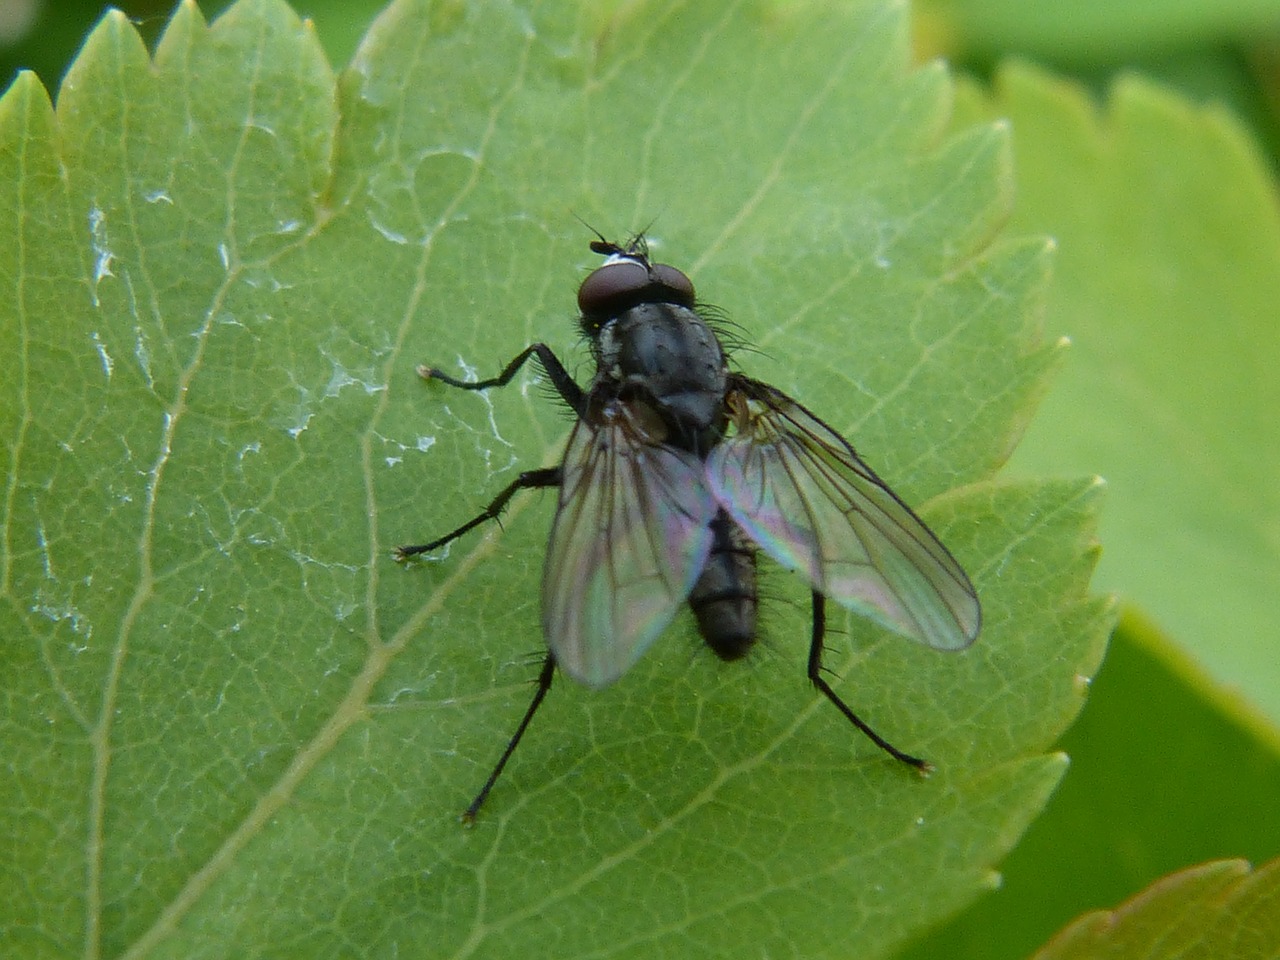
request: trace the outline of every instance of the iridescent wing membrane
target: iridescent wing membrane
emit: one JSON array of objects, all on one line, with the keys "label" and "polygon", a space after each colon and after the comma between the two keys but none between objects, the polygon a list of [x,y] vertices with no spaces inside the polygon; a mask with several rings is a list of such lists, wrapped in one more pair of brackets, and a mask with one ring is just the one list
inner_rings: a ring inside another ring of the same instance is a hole
[{"label": "iridescent wing membrane", "polygon": [[583,417],[577,422],[565,452],[559,503],[546,560],[542,593],[544,634],[559,666],[574,679],[598,688],[615,681],[636,661],[673,618],[705,565],[713,537],[709,526],[717,508],[704,480],[704,464],[694,455],[662,444],[652,424],[643,423],[653,415],[642,405],[611,400],[597,416]]},{"label": "iridescent wing membrane", "polygon": [[975,590],[957,562],[915,514],[886,487],[843,438],[798,403],[766,384],[734,375],[725,402],[737,430],[714,447],[705,463],[692,454],[663,444],[651,411],[642,403],[611,400],[598,416],[579,419],[566,449],[558,509],[551,536],[542,588],[544,633],[560,667],[576,680],[598,688],[614,681],[629,669],[676,615],[706,563],[712,540],[709,523],[722,507],[759,547],[786,567],[802,572],[818,592],[908,637],[940,649],[961,649],[974,641],[981,621]]},{"label": "iridescent wing membrane", "polygon": [[737,375],[731,377],[725,404],[737,431],[712,449],[705,468],[713,497],[764,551],[786,567],[802,572],[818,592],[904,635],[939,649],[962,649],[974,641],[980,626],[980,609],[973,586],[959,564],[917,516],[886,487],[843,438],[795,401],[768,385]]}]

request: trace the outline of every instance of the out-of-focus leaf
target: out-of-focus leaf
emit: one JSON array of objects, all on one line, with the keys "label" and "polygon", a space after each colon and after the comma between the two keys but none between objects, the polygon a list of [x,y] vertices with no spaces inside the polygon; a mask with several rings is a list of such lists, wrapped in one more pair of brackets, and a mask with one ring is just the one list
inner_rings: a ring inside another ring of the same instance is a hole
[{"label": "out-of-focus leaf", "polygon": [[1270,298],[1277,297],[1275,205],[1271,184],[1233,122],[1130,81],[1100,118],[1079,90],[1022,67],[1004,70],[994,103],[974,87],[961,97],[960,124],[1006,114],[1012,119],[1021,193],[1015,219],[1021,229],[1057,236],[1061,261],[1049,301],[1052,327],[1073,337],[1062,385],[1045,404],[1053,436],[1035,422],[1013,465],[1033,474],[1099,465],[1110,485],[1102,578],[1131,604],[1158,616],[1160,626],[1133,612],[1124,618],[1083,717],[1061,742],[1074,761],[1063,788],[1005,864],[1002,888],[911,951],[909,956],[1008,960],[1022,956],[1072,915],[1119,900],[1184,865],[1227,856],[1267,860],[1280,851],[1280,819],[1261,815],[1280,793],[1280,738],[1276,726],[1276,639],[1275,552],[1266,531],[1278,522],[1275,489],[1263,475],[1275,469],[1275,385],[1264,371],[1275,346]]},{"label": "out-of-focus leaf", "polygon": [[971,55],[1015,52],[1059,63],[1115,62],[1180,47],[1207,46],[1260,33],[1273,33],[1280,25],[1280,9],[1274,0],[1073,0],[1063,3],[1016,0],[919,0],[920,13],[929,23],[928,32],[936,38],[946,38],[946,46],[954,52]]},{"label": "out-of-focus leaf", "polygon": [[[1029,474],[1076,472],[1089,463],[1107,478],[1112,500],[1102,533],[1107,549],[1099,569],[1100,582],[1146,611],[1224,684],[1240,689],[1274,720],[1280,722],[1280,590],[1280,483],[1280,378],[1280,340],[1275,331],[1276,304],[1280,302],[1280,204],[1274,183],[1248,137],[1229,116],[1196,107],[1133,78],[1119,83],[1101,117],[1079,90],[1026,67],[1002,71],[995,100],[982,109],[1013,120],[1020,189],[1014,220],[1020,230],[1054,236],[1060,250],[1047,323],[1073,341],[1070,361],[1012,465]],[[965,111],[975,120],[984,110]]]},{"label": "out-of-focus leaf", "polygon": [[1280,793],[1280,759],[1275,731],[1252,707],[1225,695],[1183,651],[1146,621],[1131,614],[1122,619],[1110,643],[1104,668],[1091,687],[1088,705],[1060,743],[1073,762],[1061,788],[1001,868],[1001,887],[904,954],[910,960],[1019,960],[1079,913],[1123,900],[1164,875],[1194,863],[1235,855],[1263,861],[1280,850],[1280,818],[1260,816]]},{"label": "out-of-focus leaf", "polygon": [[1245,861],[1219,861],[1198,866],[1167,877],[1113,911],[1100,911],[1083,916],[1037,953],[1032,960],[1107,960],[1140,957],[1150,960],[1266,960],[1280,955],[1280,861],[1274,861],[1254,872]]}]

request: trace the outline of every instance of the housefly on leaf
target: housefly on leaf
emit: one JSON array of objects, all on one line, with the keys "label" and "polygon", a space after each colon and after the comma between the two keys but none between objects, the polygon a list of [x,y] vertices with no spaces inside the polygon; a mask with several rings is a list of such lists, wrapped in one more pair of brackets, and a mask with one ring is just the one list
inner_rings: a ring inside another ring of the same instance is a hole
[{"label": "housefly on leaf", "polygon": [[929,764],[892,746],[849,708],[822,676],[827,599],[941,651],[962,649],[974,641],[980,628],[980,606],[969,578],[941,542],[863,461],[847,441],[799,403],[773,387],[730,370],[726,351],[688,276],[670,265],[651,262],[643,234],[623,246],[599,238],[590,248],[607,259],[579,287],[580,327],[592,349],[596,371],[585,391],[546,344],[534,342],[492,379],[462,382],[434,368],[420,367],[419,375],[467,391],[506,386],[529,359],[536,358],[577,419],[560,465],[521,473],[475,518],[432,542],[398,548],[398,560],[437,549],[498,516],[518,489],[560,488],[542,582],[542,626],[548,649],[532,700],[488,779],[462,816],[473,822],[544,699],[557,669],[592,688],[605,687],[628,671],[688,601],[703,639],[725,661],[745,656],[757,637],[757,552],[807,577],[812,593],[812,628],[807,670],[809,680],[850,722],[895,759],[925,772]]}]

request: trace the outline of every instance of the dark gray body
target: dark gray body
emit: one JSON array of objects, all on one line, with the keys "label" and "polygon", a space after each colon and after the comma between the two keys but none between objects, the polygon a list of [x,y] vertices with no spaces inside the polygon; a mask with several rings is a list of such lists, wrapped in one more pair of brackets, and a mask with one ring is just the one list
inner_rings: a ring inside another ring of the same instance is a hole
[{"label": "dark gray body", "polygon": [[[635,305],[602,325],[594,342],[598,372],[590,393],[616,390],[615,396],[648,403],[668,428],[667,444],[691,452],[703,460],[724,435],[727,421],[724,402],[729,374],[723,348],[711,327],[693,309],[672,303],[654,302]],[[724,660],[740,659],[751,647],[756,637],[757,596],[755,546],[723,509],[712,520],[713,541],[708,559],[688,598],[704,641]]]}]

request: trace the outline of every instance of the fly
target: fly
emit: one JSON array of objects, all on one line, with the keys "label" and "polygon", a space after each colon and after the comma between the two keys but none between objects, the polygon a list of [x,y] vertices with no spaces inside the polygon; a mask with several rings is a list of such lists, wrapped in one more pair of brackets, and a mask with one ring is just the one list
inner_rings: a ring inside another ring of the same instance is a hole
[{"label": "fly", "polygon": [[560,465],[520,473],[479,515],[434,541],[397,549],[399,560],[439,548],[498,515],[520,489],[559,487],[558,506],[550,536],[542,583],[542,626],[548,648],[532,700],[486,782],[462,816],[473,822],[550,689],[556,668],[589,687],[602,688],[625,674],[688,601],[704,641],[724,661],[743,657],[757,639],[757,551],[806,577],[812,593],[812,625],[807,671],[809,680],[850,722],[893,758],[925,772],[928,763],[893,746],[854,713],[823,678],[823,658],[827,598],[936,650],[959,650],[973,643],[980,629],[980,606],[970,579],[941,542],[862,460],[847,441],[807,409],[774,387],[730,370],[721,340],[689,277],[670,265],[653,263],[643,234],[623,246],[599,238],[590,248],[607,259],[579,287],[580,328],[591,347],[597,371],[584,391],[546,344],[534,342],[491,379],[465,382],[426,366],[418,374],[462,390],[483,390],[508,384],[525,362],[535,357],[577,419]]}]

